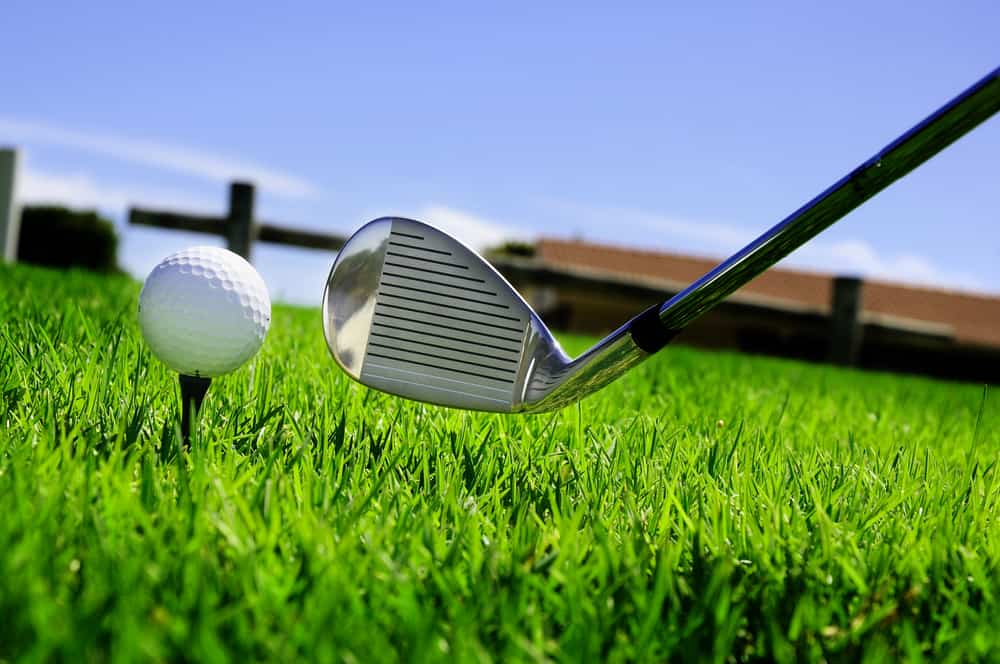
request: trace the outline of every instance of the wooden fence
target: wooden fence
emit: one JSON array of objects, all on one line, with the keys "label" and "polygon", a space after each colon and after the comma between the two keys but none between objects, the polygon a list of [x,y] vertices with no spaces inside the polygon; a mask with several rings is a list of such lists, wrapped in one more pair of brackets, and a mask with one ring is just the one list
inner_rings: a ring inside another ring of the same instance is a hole
[{"label": "wooden fence", "polygon": [[257,221],[255,215],[255,186],[246,182],[231,182],[229,189],[229,201],[228,212],[224,217],[184,214],[169,211],[130,207],[128,216],[129,224],[218,235],[226,238],[228,249],[252,262],[253,246],[257,241],[309,248],[336,251],[342,246],[346,238],[335,234],[322,233]]}]

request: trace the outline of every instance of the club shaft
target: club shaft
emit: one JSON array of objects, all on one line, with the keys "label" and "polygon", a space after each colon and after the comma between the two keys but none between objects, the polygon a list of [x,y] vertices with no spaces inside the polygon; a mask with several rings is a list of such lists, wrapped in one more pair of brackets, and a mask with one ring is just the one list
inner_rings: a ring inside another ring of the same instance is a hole
[{"label": "club shaft", "polygon": [[1000,67],[950,101],[830,187],[738,252],[662,305],[659,311],[660,320],[668,330],[679,331],[758,275],[897,180],[907,174],[1000,110]]}]

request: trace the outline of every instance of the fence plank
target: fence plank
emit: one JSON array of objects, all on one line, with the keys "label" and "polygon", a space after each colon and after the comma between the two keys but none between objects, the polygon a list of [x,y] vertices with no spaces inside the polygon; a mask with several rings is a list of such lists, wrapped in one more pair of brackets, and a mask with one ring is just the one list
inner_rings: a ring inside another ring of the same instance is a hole
[{"label": "fence plank", "polygon": [[245,182],[232,182],[230,186],[229,211],[226,222],[226,237],[229,250],[240,255],[248,261],[252,261],[252,250],[255,237],[254,216],[254,206],[255,190],[253,184]]},{"label": "fence plank", "polygon": [[862,327],[859,320],[861,309],[862,281],[854,277],[836,277],[833,282],[833,290],[831,312],[831,350],[830,359],[835,363],[847,366],[856,366],[861,343]]},{"label": "fence plank", "polygon": [[257,239],[261,241],[307,248],[337,251],[341,248],[346,240],[343,236],[281,226],[263,223],[258,228]]},{"label": "fence plank", "polygon": [[133,225],[139,225],[185,231],[206,233],[224,236],[225,230],[224,220],[219,217],[202,215],[182,214],[159,210],[135,208],[129,208],[129,223]]},{"label": "fence plank", "polygon": [[0,261],[11,263],[16,262],[19,237],[20,221],[20,211],[16,199],[16,193],[19,156],[17,149],[13,148],[0,149]]}]

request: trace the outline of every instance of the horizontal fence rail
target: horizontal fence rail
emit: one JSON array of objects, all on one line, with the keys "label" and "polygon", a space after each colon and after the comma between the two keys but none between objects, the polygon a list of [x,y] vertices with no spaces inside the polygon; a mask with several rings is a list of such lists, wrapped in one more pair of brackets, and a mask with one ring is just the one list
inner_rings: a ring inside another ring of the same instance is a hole
[{"label": "horizontal fence rail", "polygon": [[[219,217],[173,213],[168,211],[133,207],[129,211],[129,224],[175,230],[212,234],[222,236],[226,235],[226,219]],[[338,251],[346,240],[344,236],[288,227],[261,221],[255,228],[257,241],[323,250]]]},{"label": "horizontal fence rail", "polygon": [[245,182],[231,182],[229,192],[229,209],[225,216],[202,215],[134,207],[129,208],[128,220],[130,224],[167,229],[218,235],[226,238],[228,249],[251,261],[254,245],[257,241],[321,250],[338,251],[346,240],[344,236],[258,221],[254,217],[255,188],[253,184]]}]

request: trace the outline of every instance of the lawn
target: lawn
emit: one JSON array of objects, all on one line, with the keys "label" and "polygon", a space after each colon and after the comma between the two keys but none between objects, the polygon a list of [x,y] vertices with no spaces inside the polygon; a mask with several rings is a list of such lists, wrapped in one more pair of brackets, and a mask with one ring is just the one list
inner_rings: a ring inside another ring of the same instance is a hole
[{"label": "lawn", "polygon": [[[344,377],[327,354],[318,310],[277,306],[268,340],[254,363],[212,384],[198,435],[188,451],[178,444],[176,378],[145,349],[134,317],[139,285],[126,279],[0,266],[0,661],[100,660],[533,661],[850,661],[995,659],[1000,656],[998,478],[1000,396],[981,387],[672,347],[576,407],[547,415],[507,416],[450,410],[408,402],[363,388]],[[588,340],[566,339],[570,351],[586,347]]]}]

